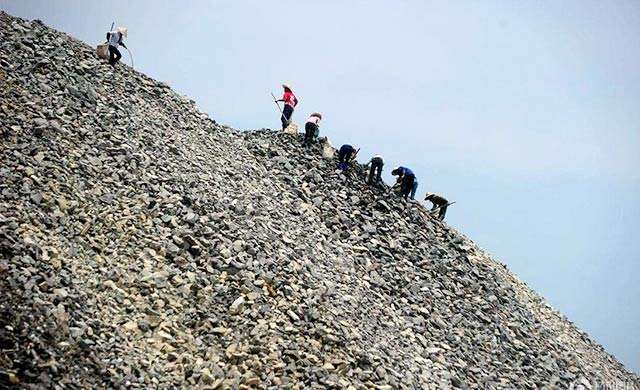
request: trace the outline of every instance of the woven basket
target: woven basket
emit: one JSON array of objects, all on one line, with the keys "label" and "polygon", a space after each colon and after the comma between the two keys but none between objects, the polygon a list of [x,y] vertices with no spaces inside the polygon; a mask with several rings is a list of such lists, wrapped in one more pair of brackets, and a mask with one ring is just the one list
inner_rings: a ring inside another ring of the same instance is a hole
[{"label": "woven basket", "polygon": [[106,59],[108,59],[109,58],[108,47],[110,45],[106,44],[99,44],[98,46],[97,44],[96,52],[99,58]]},{"label": "woven basket", "polygon": [[298,132],[298,125],[294,123],[291,122],[284,130],[285,133],[293,134],[297,134]]}]

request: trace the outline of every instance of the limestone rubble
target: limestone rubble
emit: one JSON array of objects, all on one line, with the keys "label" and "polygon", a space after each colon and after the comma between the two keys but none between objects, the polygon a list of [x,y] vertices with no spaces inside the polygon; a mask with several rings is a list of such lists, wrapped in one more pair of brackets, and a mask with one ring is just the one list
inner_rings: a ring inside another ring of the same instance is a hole
[{"label": "limestone rubble", "polygon": [[173,92],[169,87],[121,64],[114,69],[97,58],[92,47],[36,21],[26,21],[0,12],[0,292],[0,387],[14,385],[26,388],[182,387],[225,388],[271,387],[396,388],[597,388],[601,384],[640,388],[640,380],[497,261],[456,230],[430,217],[422,207],[400,199],[387,188],[370,188],[363,183],[364,168],[356,165],[347,176],[336,170],[335,161],[322,156],[322,146],[301,150],[301,136],[266,130],[241,132],[219,124],[198,110],[194,102]]}]

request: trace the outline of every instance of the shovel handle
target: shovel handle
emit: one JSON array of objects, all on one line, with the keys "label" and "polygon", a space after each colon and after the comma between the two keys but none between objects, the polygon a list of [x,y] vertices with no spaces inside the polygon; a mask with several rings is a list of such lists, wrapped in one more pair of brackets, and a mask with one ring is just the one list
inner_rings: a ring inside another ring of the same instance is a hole
[{"label": "shovel handle", "polygon": [[273,93],[271,91],[271,95],[273,98],[274,102],[277,106],[279,111],[280,111],[281,115],[283,115],[282,109],[280,107],[277,101],[277,99]]}]

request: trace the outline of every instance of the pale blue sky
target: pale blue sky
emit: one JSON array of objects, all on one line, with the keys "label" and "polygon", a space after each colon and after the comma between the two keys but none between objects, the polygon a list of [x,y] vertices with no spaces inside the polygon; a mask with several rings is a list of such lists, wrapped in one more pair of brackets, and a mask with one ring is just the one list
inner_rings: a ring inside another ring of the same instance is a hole
[{"label": "pale blue sky", "polygon": [[92,44],[98,43],[112,22],[129,27],[128,45],[134,53],[136,68],[195,100],[200,107],[218,121],[242,129],[279,127],[278,115],[268,92],[279,93],[280,82],[290,82],[302,101],[293,119],[300,123],[311,110],[325,114],[320,133],[330,136],[336,146],[348,142],[362,148],[360,160],[378,152],[385,156],[387,169],[399,163],[413,168],[418,175],[421,196],[427,190],[441,193],[458,202],[449,212],[448,221],[508,265],[518,275],[634,371],[640,371],[640,251],[640,23],[640,1],[484,1],[480,2],[422,1],[149,1],[60,1],[0,0],[0,8],[20,17],[35,18]]}]

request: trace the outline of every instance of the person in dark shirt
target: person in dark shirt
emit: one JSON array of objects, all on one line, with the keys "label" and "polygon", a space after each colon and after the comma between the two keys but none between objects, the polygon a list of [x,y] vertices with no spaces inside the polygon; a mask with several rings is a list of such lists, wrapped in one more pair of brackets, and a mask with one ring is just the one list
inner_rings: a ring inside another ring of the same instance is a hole
[{"label": "person in dark shirt", "polygon": [[381,175],[384,164],[383,158],[379,155],[375,155],[370,161],[370,170],[367,183],[370,184],[379,184],[381,181]]},{"label": "person in dark shirt", "polygon": [[348,168],[349,164],[355,157],[356,151],[353,145],[345,144],[340,147],[338,155],[339,165],[341,170],[346,171]]},{"label": "person in dark shirt", "polygon": [[400,189],[401,195],[406,199],[408,199],[416,179],[415,175],[411,169],[402,166],[393,170],[392,173],[393,176],[398,176],[398,179],[397,179],[401,186]]},{"label": "person in dark shirt", "polygon": [[430,192],[426,194],[425,201],[430,201],[433,205],[431,212],[437,209],[439,210],[438,217],[439,220],[444,220],[447,209],[449,203],[447,199],[439,195]]}]

